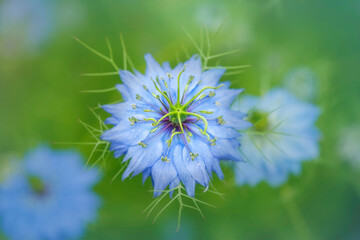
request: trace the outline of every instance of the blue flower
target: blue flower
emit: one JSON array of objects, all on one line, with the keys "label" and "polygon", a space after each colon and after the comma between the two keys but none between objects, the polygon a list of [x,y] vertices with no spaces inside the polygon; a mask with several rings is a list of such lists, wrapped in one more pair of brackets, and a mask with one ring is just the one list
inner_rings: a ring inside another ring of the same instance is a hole
[{"label": "blue flower", "polygon": [[2,53],[6,53],[11,56],[22,50],[32,52],[37,50],[47,41],[54,30],[55,22],[54,16],[56,11],[55,5],[55,1],[37,0],[27,1],[29,0],[5,0],[0,3],[0,43],[2,45]]},{"label": "blue flower", "polygon": [[205,187],[209,185],[213,170],[221,180],[223,175],[220,165],[220,160],[242,161],[242,157],[238,149],[240,145],[237,139],[240,135],[235,129],[242,129],[251,125],[243,119],[245,114],[229,109],[233,101],[242,90],[228,89],[230,83],[226,82],[220,85],[219,81],[225,70],[221,69],[213,69],[203,72],[201,66],[201,59],[195,55],[184,64],[180,63],[173,70],[167,61],[161,66],[155,61],[151,55],[147,54],[145,58],[147,65],[144,75],[135,70],[134,74],[128,71],[120,71],[120,77],[123,83],[116,86],[122,95],[125,102],[117,104],[106,105],[102,108],[112,115],[106,122],[115,126],[111,129],[106,131],[100,138],[111,143],[110,150],[114,151],[114,156],[117,158],[125,154],[123,161],[129,163],[122,177],[123,179],[143,173],[144,182],[150,175],[155,190],[153,195],[158,196],[168,185],[171,190],[182,183],[190,197],[195,195],[195,184],[198,183]]},{"label": "blue flower", "polygon": [[318,81],[317,77],[315,73],[311,68],[307,67],[295,67],[288,72],[284,78],[283,82],[286,89],[287,89],[292,93],[298,98],[305,101],[313,101],[317,98],[318,88]]},{"label": "blue flower", "polygon": [[45,146],[41,146],[29,152],[21,163],[21,170],[9,175],[0,186],[0,225],[5,235],[12,239],[20,240],[63,239],[78,238],[83,234],[87,223],[95,220],[100,202],[99,198],[91,191],[91,187],[99,180],[99,176],[96,170],[87,170],[83,167],[81,154],[73,151],[54,151]]},{"label": "blue flower", "polygon": [[245,96],[234,103],[232,109],[243,111],[249,113],[248,120],[254,124],[249,130],[245,131],[242,140],[242,154],[247,162],[238,163],[235,170],[237,183],[241,185],[246,184],[254,185],[263,180],[267,181],[271,186],[276,186],[284,182],[287,178],[289,173],[299,174],[301,170],[301,161],[313,159],[318,156],[318,150],[319,130],[314,126],[319,114],[319,109],[311,104],[300,101],[284,89],[278,88],[269,91],[263,97]]},{"label": "blue flower", "polygon": [[358,124],[350,124],[340,130],[338,138],[338,145],[337,143],[339,153],[343,160],[347,162],[349,164],[356,169],[360,169],[360,150],[359,146],[360,140],[360,125]]}]

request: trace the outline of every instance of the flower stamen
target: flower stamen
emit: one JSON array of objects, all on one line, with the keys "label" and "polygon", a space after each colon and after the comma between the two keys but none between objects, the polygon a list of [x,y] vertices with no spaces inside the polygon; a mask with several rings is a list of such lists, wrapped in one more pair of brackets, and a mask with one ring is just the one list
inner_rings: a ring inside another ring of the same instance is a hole
[{"label": "flower stamen", "polygon": [[[202,92],[208,89],[217,89],[225,85],[223,84],[220,85],[216,87],[214,87],[208,86],[203,88],[191,99],[186,103],[183,106],[183,108],[189,107],[187,106],[192,103]],[[202,98],[206,96],[207,95],[201,95],[203,96]]]}]

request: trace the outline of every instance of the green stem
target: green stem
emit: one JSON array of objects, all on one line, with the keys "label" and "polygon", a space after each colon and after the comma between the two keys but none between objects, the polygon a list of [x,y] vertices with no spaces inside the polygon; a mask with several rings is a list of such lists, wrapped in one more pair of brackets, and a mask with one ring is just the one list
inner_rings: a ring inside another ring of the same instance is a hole
[{"label": "green stem", "polygon": [[196,116],[197,117],[201,119],[204,123],[205,124],[204,129],[203,131],[200,131],[202,134],[207,136],[209,141],[210,137],[206,132],[207,132],[208,124],[208,123],[205,117],[201,116],[201,115],[190,112],[182,112],[188,115]]},{"label": "green stem", "polygon": [[156,126],[165,118],[171,115],[173,113],[171,112],[170,112],[166,114],[157,121],[155,125]]},{"label": "green stem", "polygon": [[281,193],[284,204],[286,210],[294,227],[296,232],[297,232],[298,238],[300,240],[305,239],[309,240],[313,239],[313,238],[307,225],[303,215],[302,215],[301,211],[296,203],[293,199],[286,199],[285,193]]},{"label": "green stem", "polygon": [[217,89],[225,85],[223,84],[222,84],[217,87],[209,87],[211,86],[205,87],[198,92],[195,96],[182,106],[182,109],[186,109],[187,106],[191,103],[204,91],[208,89]]},{"label": "green stem", "polygon": [[155,87],[158,92],[166,99],[169,104],[170,107],[173,107],[173,105],[169,98],[159,89],[155,81],[153,81]]},{"label": "green stem", "polygon": [[178,77],[178,82],[177,80],[178,84],[177,83],[178,87],[177,85],[178,88],[177,95],[177,103],[180,104],[180,79],[181,75],[185,70],[185,65],[184,68],[179,74]]}]

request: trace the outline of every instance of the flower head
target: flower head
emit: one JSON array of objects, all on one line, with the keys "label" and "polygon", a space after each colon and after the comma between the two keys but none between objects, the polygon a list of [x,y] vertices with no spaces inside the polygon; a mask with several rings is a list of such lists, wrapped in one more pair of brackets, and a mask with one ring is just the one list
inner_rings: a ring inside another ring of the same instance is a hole
[{"label": "flower head", "polygon": [[353,167],[359,170],[360,166],[360,151],[359,147],[360,137],[360,124],[355,124],[357,125],[350,125],[341,129],[339,136],[339,140],[338,145],[339,149],[339,153],[343,159]]},{"label": "flower head", "polygon": [[45,146],[40,146],[26,155],[20,170],[8,176],[0,186],[0,215],[2,220],[0,225],[4,233],[11,239],[27,239],[31,240],[52,239],[67,239],[78,238],[83,234],[86,224],[94,220],[100,203],[98,198],[95,194],[91,192],[91,187],[98,181],[99,177],[95,170],[84,170],[81,155],[72,151],[54,151]]},{"label": "flower head", "polygon": [[220,166],[220,160],[242,161],[242,157],[238,149],[240,145],[237,139],[240,135],[236,129],[242,129],[249,126],[249,123],[243,120],[245,114],[228,108],[242,90],[228,89],[229,83],[218,83],[225,69],[213,69],[203,72],[201,66],[201,59],[195,55],[184,64],[180,64],[172,69],[167,61],[161,67],[149,53],[145,57],[147,67],[144,75],[135,70],[135,75],[128,71],[119,71],[123,84],[116,85],[124,99],[123,103],[102,106],[112,116],[105,121],[115,126],[111,129],[106,131],[100,138],[111,143],[111,149],[117,158],[125,153],[124,162],[129,161],[127,168],[123,174],[122,179],[142,173],[144,180],[151,176],[155,191],[153,195],[158,196],[168,185],[171,190],[181,183],[185,186],[188,196],[194,196],[196,183],[208,186],[213,170],[222,180],[223,176]]},{"label": "flower head", "polygon": [[307,67],[295,67],[286,74],[284,78],[284,87],[292,93],[301,100],[308,101],[314,101],[317,97],[319,88],[318,85],[318,80],[315,72],[311,68]]},{"label": "flower head", "polygon": [[22,50],[29,51],[31,52],[38,49],[46,42],[54,29],[55,21],[54,17],[55,9],[54,5],[55,1],[33,0],[34,1],[20,0],[5,0],[0,3],[0,37],[1,39],[0,44],[2,48],[2,53],[6,53],[10,50],[16,53],[17,51]]},{"label": "flower head", "polygon": [[247,184],[254,185],[263,180],[274,186],[279,185],[287,179],[288,173],[298,174],[301,169],[301,161],[312,159],[318,157],[318,148],[319,132],[315,126],[319,113],[319,109],[311,104],[305,103],[297,99],[286,90],[278,88],[270,90],[263,97],[247,96],[237,100],[231,108],[249,113],[248,120],[254,124],[249,130],[245,131],[242,140],[242,153],[247,162],[238,163],[235,171],[238,184]]}]

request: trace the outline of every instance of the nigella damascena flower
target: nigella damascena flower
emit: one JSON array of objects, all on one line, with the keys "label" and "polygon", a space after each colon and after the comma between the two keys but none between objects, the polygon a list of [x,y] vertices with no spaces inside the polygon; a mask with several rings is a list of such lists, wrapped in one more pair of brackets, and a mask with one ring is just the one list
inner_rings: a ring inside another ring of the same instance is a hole
[{"label": "nigella damascena flower", "polygon": [[270,185],[275,186],[284,182],[287,178],[289,173],[298,174],[301,170],[301,162],[305,160],[310,160],[318,157],[318,146],[319,132],[315,126],[315,123],[319,115],[319,109],[311,104],[300,101],[291,94],[286,89],[277,88],[269,91],[262,97],[251,96],[247,95],[240,99],[236,100],[232,107],[234,109],[243,111],[248,113],[248,120],[254,125],[245,132],[241,141],[242,145],[242,153],[246,161],[242,163],[238,163],[235,170],[237,182],[239,185],[246,184],[254,185],[263,180],[267,181]]},{"label": "nigella damascena flower", "polygon": [[135,70],[135,75],[128,71],[120,71],[120,77],[124,84],[116,85],[125,101],[121,103],[102,106],[112,116],[105,122],[115,126],[111,129],[106,131],[100,138],[111,143],[111,149],[117,158],[125,153],[124,162],[130,161],[122,177],[122,179],[142,173],[144,180],[151,176],[155,191],[153,195],[158,196],[168,185],[171,190],[182,183],[189,196],[194,196],[196,182],[206,187],[209,183],[213,170],[221,180],[223,176],[220,166],[220,160],[226,160],[241,161],[242,157],[238,149],[240,145],[237,139],[240,135],[236,129],[242,129],[250,125],[243,118],[245,114],[228,108],[242,90],[228,89],[229,83],[218,83],[224,72],[224,69],[211,69],[202,73],[200,57],[194,56],[184,64],[177,65],[173,70],[167,61],[161,67],[149,53],[145,57],[147,67],[144,75]]},{"label": "nigella damascena flower", "polygon": [[0,45],[3,54],[6,53],[13,55],[15,51],[23,50],[31,52],[38,49],[40,47],[47,41],[54,29],[55,21],[54,17],[55,9],[54,5],[55,1],[35,0],[30,1],[26,0],[5,0],[0,3]]},{"label": "nigella damascena flower", "polygon": [[357,169],[360,169],[360,150],[359,146],[360,140],[360,125],[358,124],[356,125],[351,125],[347,126],[340,130],[340,133],[338,137],[339,140],[337,145],[338,147],[339,152],[342,158],[343,159],[353,167]]},{"label": "nigella damascena flower", "polygon": [[315,72],[311,68],[307,67],[295,67],[288,72],[285,76],[283,81],[284,87],[292,93],[298,98],[305,101],[313,101],[317,98],[318,88],[318,80]]},{"label": "nigella damascena flower", "polygon": [[87,224],[95,220],[98,207],[100,203],[100,199],[91,190],[92,186],[99,180],[99,176],[96,170],[85,170],[82,162],[82,158],[79,153],[72,151],[55,151],[45,146],[40,146],[26,155],[23,161],[20,162],[20,169],[7,176],[4,182],[0,184],[0,225],[4,234],[11,239],[28,240],[57,239],[71,239],[78,238],[83,234]]}]

